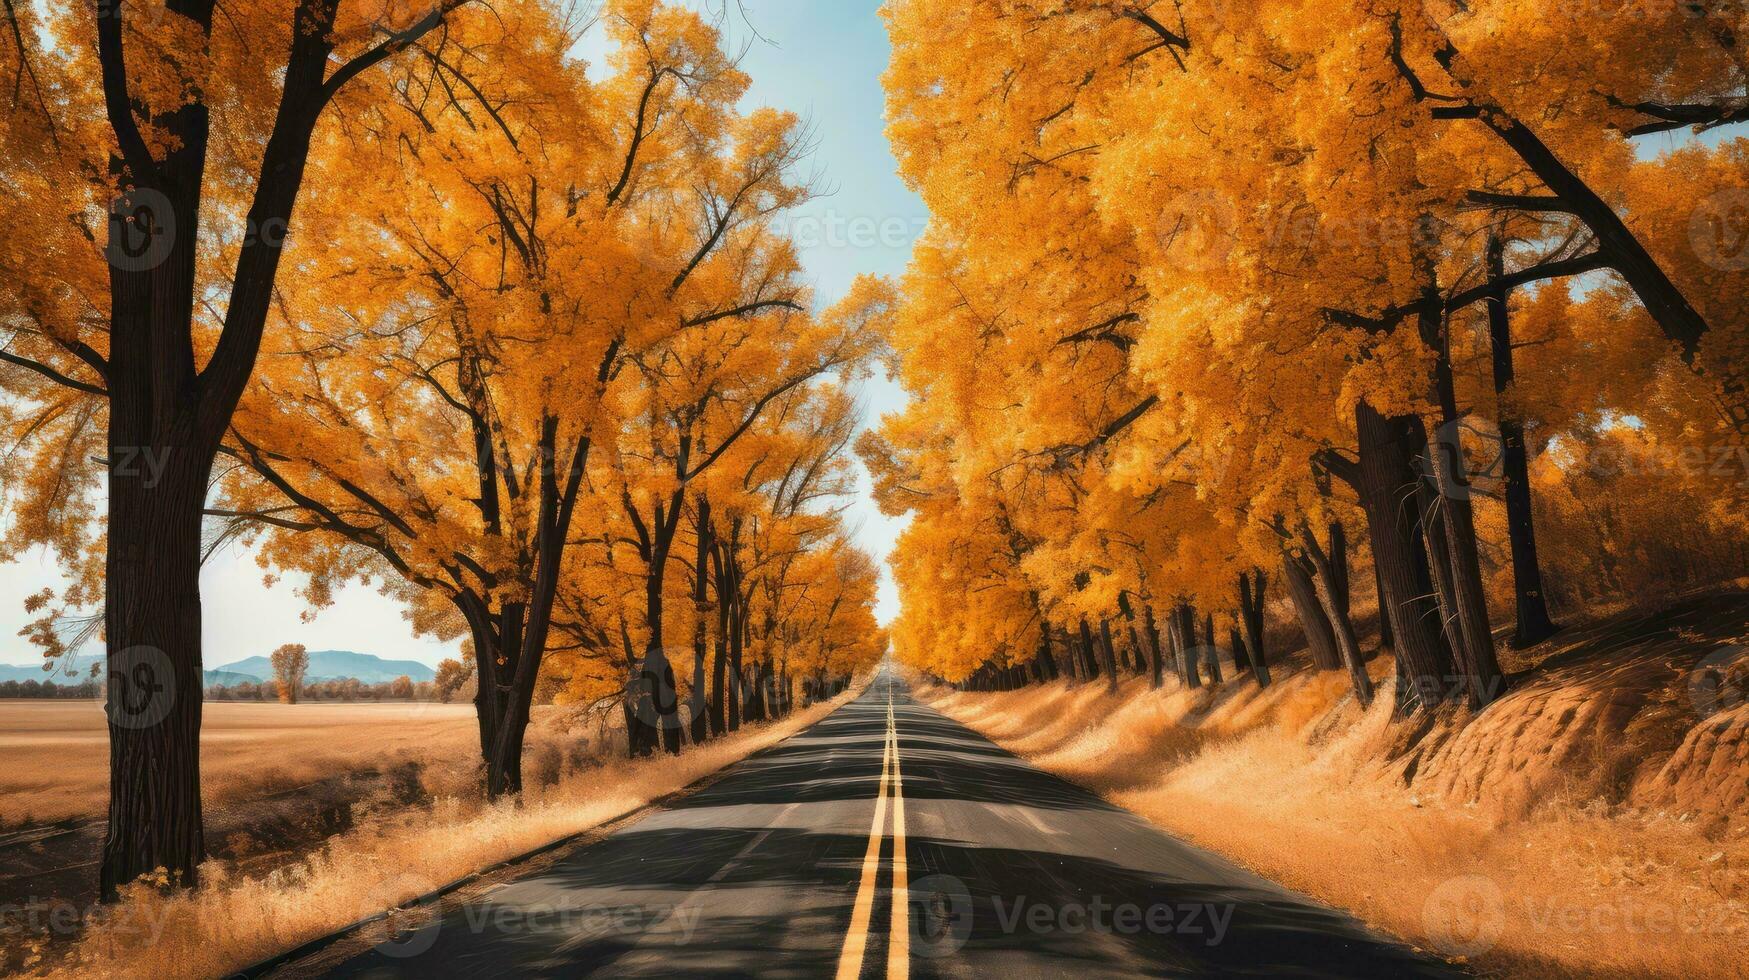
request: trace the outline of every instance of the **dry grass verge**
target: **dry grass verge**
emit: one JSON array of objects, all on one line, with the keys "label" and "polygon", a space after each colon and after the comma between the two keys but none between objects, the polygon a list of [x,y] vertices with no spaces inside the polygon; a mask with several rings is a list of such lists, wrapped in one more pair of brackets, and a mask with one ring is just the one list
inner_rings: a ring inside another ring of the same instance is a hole
[{"label": "dry grass verge", "polygon": [[489,805],[461,797],[440,798],[429,808],[380,815],[328,840],[320,850],[262,876],[229,875],[223,866],[205,866],[200,888],[168,895],[142,882],[129,889],[122,904],[92,922],[65,958],[37,968],[37,977],[106,977],[223,976],[430,891],[450,881],[634,812],[817,722],[862,690],[860,683],[836,699],[806,708],[779,722],[752,727],[673,757],[616,761],[568,772],[551,785],[526,791],[521,801]]},{"label": "dry grass verge", "polygon": [[[1399,937],[1491,975],[1740,977],[1749,970],[1749,820],[1632,806],[1632,775],[1620,772],[1620,743],[1647,753],[1647,742],[1627,739],[1618,698],[1605,697],[1613,732],[1533,683],[1471,724],[1443,718],[1414,751],[1404,751],[1402,726],[1390,724],[1388,679],[1371,711],[1359,710],[1342,675],[1302,672],[1262,692],[1248,681],[1215,691],[1149,690],[1144,680],[1129,681],[1115,698],[1102,685],[1054,685],[996,694],[963,694],[941,688],[919,691],[932,705],[1049,771],[1086,786],[1179,836],[1230,856],[1265,876],[1345,909]],[[1455,750],[1464,732],[1486,725],[1513,739],[1514,757]],[[1668,756],[1681,733],[1652,740]],[[1640,761],[1655,772],[1665,760],[1650,756]],[[1388,659],[1378,658],[1373,673],[1388,674]],[[1405,763],[1411,755],[1422,760],[1420,774]],[[1560,725],[1543,722],[1552,709]]]}]

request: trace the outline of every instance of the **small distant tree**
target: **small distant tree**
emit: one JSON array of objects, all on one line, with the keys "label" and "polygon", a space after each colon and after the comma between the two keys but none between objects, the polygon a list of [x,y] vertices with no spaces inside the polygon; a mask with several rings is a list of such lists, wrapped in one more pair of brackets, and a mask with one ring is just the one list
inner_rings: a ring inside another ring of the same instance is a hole
[{"label": "small distant tree", "polygon": [[297,704],[298,693],[309,664],[306,648],[300,644],[285,644],[271,654],[271,665],[275,675],[280,701],[287,704]]},{"label": "small distant tree", "polygon": [[452,698],[472,674],[473,668],[471,664],[464,665],[461,661],[454,659],[444,659],[438,664],[434,685],[437,699],[443,703],[449,703]]},{"label": "small distant tree", "polygon": [[389,690],[389,697],[393,699],[410,700],[414,697],[414,686],[410,676],[403,675],[396,678],[391,682]]}]

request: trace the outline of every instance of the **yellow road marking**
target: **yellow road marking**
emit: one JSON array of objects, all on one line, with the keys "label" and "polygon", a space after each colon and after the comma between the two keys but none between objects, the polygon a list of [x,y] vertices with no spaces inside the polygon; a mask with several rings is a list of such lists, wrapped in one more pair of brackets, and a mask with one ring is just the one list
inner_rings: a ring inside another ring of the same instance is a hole
[{"label": "yellow road marking", "polygon": [[893,706],[889,696],[888,714],[889,738],[893,763],[893,873],[891,926],[889,932],[887,975],[889,979],[907,980],[909,972],[908,871],[906,848],[906,833],[899,746],[893,712]]},{"label": "yellow road marking", "polygon": [[887,798],[893,754],[893,743],[889,737],[883,748],[882,771],[868,846],[863,863],[861,880],[853,911],[852,921],[842,949],[837,972],[837,980],[856,980],[860,975],[867,942],[867,933],[872,912],[886,819]]}]

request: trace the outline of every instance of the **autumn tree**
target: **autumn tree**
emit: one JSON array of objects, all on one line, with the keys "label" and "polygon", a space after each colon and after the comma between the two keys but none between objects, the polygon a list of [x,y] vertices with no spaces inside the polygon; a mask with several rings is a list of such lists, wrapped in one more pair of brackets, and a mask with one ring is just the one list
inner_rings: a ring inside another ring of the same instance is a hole
[{"label": "autumn tree", "polygon": [[[1599,301],[1616,304],[1619,330],[1554,369],[1597,381],[1560,402],[1557,419],[1589,428],[1652,403],[1617,386],[1636,374],[1597,357],[1599,344],[1677,364],[1711,414],[1676,411],[1698,433],[1742,425],[1738,308],[1717,291],[1730,271],[1700,255],[1721,226],[1707,195],[1742,186],[1722,152],[1684,149],[1682,166],[1711,180],[1657,181],[1658,196],[1645,177],[1668,163],[1637,160],[1632,135],[1729,122],[1741,70],[1728,54],[1741,12],[1659,10],[1622,18],[1519,4],[1379,5],[1336,12],[1291,0],[1216,5],[1076,2],[1016,7],[991,1],[949,5],[902,1],[886,8],[895,55],[886,79],[894,151],[936,219],[914,258],[894,336],[914,404],[884,429],[894,505],[918,514],[896,564],[908,610],[935,607],[922,596],[959,579],[936,527],[957,541],[1002,506],[1026,558],[1007,594],[1063,604],[1068,663],[1086,678],[1100,674],[1134,595],[1163,601],[1183,683],[1203,681],[1183,652],[1215,642],[1190,603],[1238,612],[1235,651],[1255,632],[1264,570],[1279,567],[1318,666],[1346,667],[1363,702],[1372,689],[1352,619],[1345,530],[1362,527],[1397,668],[1397,709],[1411,712],[1457,699],[1481,707],[1503,690],[1479,535],[1489,502],[1474,469],[1476,415],[1491,412],[1509,447],[1523,439],[1525,394],[1543,395],[1501,359],[1486,390],[1471,373],[1483,321],[1509,352],[1513,296],[1561,297],[1581,275]],[[936,624],[901,620],[900,650],[946,667],[937,648],[973,644],[942,676],[1007,665],[1012,629],[1001,615]],[[1522,643],[1551,629],[1530,518],[1528,468],[1509,460],[1506,499]],[[1628,63],[1596,58],[1553,39],[1607,36],[1640,53]],[[947,479],[914,486],[940,455]],[[1640,346],[1648,326],[1663,342]]]},{"label": "autumn tree", "polygon": [[451,658],[444,658],[439,662],[433,683],[434,693],[440,702],[447,704],[463,686],[472,675],[472,669],[459,660]]},{"label": "autumn tree", "polygon": [[309,664],[308,652],[302,644],[285,644],[275,649],[269,658],[274,675],[279,697],[282,703],[296,704]]},{"label": "autumn tree", "polygon": [[[304,176],[332,164],[318,151],[323,135],[387,97],[379,66],[401,60],[408,49],[458,16],[464,0],[405,8],[371,2],[246,3],[226,10],[228,29],[215,29],[217,6],[208,0],[175,0],[159,5],[8,6],[10,72],[21,84],[7,124],[8,165],[49,200],[74,206],[49,211],[74,217],[52,240],[87,254],[43,276],[14,258],[8,269],[42,285],[22,289],[18,335],[5,360],[13,368],[94,400],[72,410],[64,393],[23,409],[51,427],[31,430],[30,439],[89,440],[96,420],[108,429],[97,454],[104,462],[103,626],[111,678],[111,814],[101,871],[103,893],[156,868],[189,885],[204,854],[199,806],[201,516],[213,461],[256,363]],[[99,515],[82,502],[61,523],[24,531],[61,545],[74,528],[86,534]]]}]

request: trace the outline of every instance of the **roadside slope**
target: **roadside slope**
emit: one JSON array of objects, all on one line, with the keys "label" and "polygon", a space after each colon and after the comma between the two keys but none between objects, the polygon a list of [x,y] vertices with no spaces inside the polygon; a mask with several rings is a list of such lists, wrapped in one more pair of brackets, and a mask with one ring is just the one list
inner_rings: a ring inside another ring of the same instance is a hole
[{"label": "roadside slope", "polygon": [[[1167,829],[1410,940],[1513,976],[1740,976],[1749,963],[1749,825],[1740,806],[1749,777],[1739,656],[1745,596],[1699,599],[1653,615],[1620,617],[1566,634],[1527,659],[1511,693],[1479,717],[1449,716],[1412,732],[1390,722],[1388,695],[1362,713],[1340,674],[1301,671],[1262,692],[1247,681],[1194,692],[1132,680],[1113,698],[1100,686],[1053,685],[990,695],[920,690],[919,697],[1035,764],[1090,788]],[[1380,656],[1371,668],[1388,685],[1389,659]]]}]

